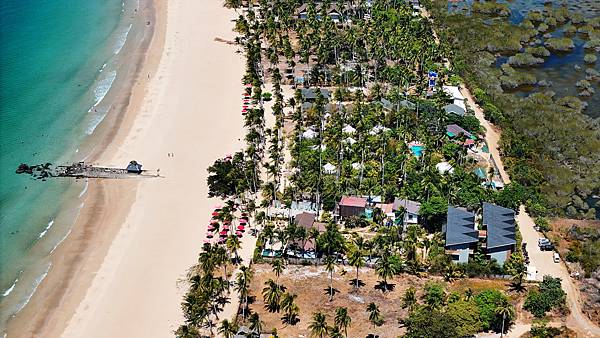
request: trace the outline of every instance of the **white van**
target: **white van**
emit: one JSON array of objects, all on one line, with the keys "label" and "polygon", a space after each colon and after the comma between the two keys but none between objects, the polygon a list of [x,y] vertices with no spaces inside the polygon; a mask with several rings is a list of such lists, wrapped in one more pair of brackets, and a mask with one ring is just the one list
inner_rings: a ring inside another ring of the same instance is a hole
[{"label": "white van", "polygon": [[554,252],[553,255],[553,260],[555,263],[559,263],[560,261],[560,257],[558,253],[556,252]]}]

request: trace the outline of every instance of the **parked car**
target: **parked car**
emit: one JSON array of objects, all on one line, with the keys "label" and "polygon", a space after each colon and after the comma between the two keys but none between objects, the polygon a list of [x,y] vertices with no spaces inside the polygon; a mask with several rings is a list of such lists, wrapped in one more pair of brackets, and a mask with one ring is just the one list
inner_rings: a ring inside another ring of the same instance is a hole
[{"label": "parked car", "polygon": [[554,249],[554,245],[550,243],[546,243],[548,244],[544,244],[540,245],[540,249],[543,251],[553,251]]},{"label": "parked car", "polygon": [[554,263],[559,263],[560,261],[560,257],[558,253],[556,252],[554,252],[553,255],[553,259]]},{"label": "parked car", "polygon": [[542,237],[544,238],[539,238],[538,241],[538,246],[541,246],[546,244],[550,244],[550,240],[546,238]]}]

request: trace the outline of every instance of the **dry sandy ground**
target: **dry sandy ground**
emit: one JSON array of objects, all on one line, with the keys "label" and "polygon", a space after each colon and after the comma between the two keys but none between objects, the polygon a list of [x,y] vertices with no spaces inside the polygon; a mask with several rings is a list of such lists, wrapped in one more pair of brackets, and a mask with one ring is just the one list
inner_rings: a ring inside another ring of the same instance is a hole
[{"label": "dry sandy ground", "polygon": [[206,168],[217,158],[240,149],[243,127],[240,111],[244,62],[242,55],[235,53],[236,47],[213,40],[218,37],[233,40],[232,21],[236,14],[223,8],[220,2],[185,0],[157,1],[158,18],[155,36],[164,36],[164,41],[153,42],[157,66],[143,68],[149,75],[144,74],[136,84],[128,111],[118,130],[113,133],[112,142],[97,161],[104,164],[121,165],[134,158],[144,164],[145,169],[160,170],[160,177],[130,182],[102,182],[90,185],[90,196],[97,208],[83,211],[73,236],[61,248],[65,255],[75,257],[77,264],[68,269],[69,275],[55,283],[42,283],[53,286],[49,293],[60,292],[61,296],[38,302],[42,305],[31,309],[34,324],[24,315],[22,330],[14,330],[17,336],[69,337],[168,337],[182,322],[180,305],[185,286],[178,283],[195,262],[203,241],[213,202],[207,199]]},{"label": "dry sandy ground", "polygon": [[[407,316],[407,310],[401,308],[401,299],[406,289],[413,285],[418,291],[416,295],[421,296],[423,287],[426,282],[434,280],[443,283],[443,279],[439,277],[423,278],[404,274],[389,281],[394,287],[393,291],[384,293],[374,287],[378,284],[378,279],[371,269],[364,268],[360,270],[359,278],[364,284],[358,292],[354,292],[352,281],[355,277],[355,268],[345,267],[346,273],[342,274],[343,267],[337,267],[333,279],[333,288],[337,290],[333,300],[329,303],[329,297],[326,292],[329,284],[329,275],[323,266],[318,267],[310,266],[288,266],[281,275],[278,282],[286,287],[286,292],[298,295],[297,301],[300,311],[300,321],[294,326],[283,324],[281,320],[283,313],[270,313],[264,309],[264,304],[261,291],[264,286],[264,282],[270,278],[277,280],[269,264],[255,264],[254,278],[251,284],[251,295],[256,298],[250,306],[251,311],[256,312],[265,323],[264,330],[269,331],[275,327],[281,337],[306,337],[310,336],[309,326],[313,312],[321,311],[327,315],[327,324],[332,325],[336,307],[347,307],[352,323],[348,331],[348,337],[364,337],[370,333],[377,334],[381,337],[396,337],[406,332],[397,321]],[[506,289],[508,283],[504,281],[472,279],[462,279],[447,285],[447,290],[463,292],[470,287],[475,293],[486,288]],[[366,307],[371,302],[377,303],[386,322],[380,327],[375,327],[369,322]]]}]

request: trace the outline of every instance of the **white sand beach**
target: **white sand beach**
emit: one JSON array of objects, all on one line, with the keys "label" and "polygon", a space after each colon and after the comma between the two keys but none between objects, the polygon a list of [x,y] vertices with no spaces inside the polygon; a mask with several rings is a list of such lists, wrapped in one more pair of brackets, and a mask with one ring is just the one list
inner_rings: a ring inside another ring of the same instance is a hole
[{"label": "white sand beach", "polygon": [[[183,322],[180,306],[186,286],[177,284],[195,262],[202,245],[212,206],[215,202],[207,199],[206,168],[217,158],[240,149],[243,135],[242,117],[240,113],[243,69],[243,57],[235,52],[235,46],[215,41],[216,36],[228,40],[233,39],[231,18],[235,18],[235,12],[224,9],[219,2],[202,2],[191,0],[178,0],[168,2],[166,39],[157,73],[153,76],[133,124],[123,142],[117,142],[114,151],[109,150],[100,162],[118,164],[134,159],[144,164],[146,169],[160,169],[160,178],[142,180],[138,187],[135,202],[85,296],[63,334],[64,337],[166,337]],[[116,204],[119,196],[114,196]]]},{"label": "white sand beach", "polygon": [[154,5],[157,12],[155,34],[144,65],[132,92],[127,112],[104,150],[94,161],[106,165],[121,166],[134,158],[153,174],[160,168],[160,177],[126,181],[92,182],[84,210],[70,236],[57,251],[55,269],[42,284],[26,310],[12,324],[9,336],[36,337],[168,337],[183,321],[180,304],[187,287],[182,281],[200,252],[214,200],[207,199],[207,168],[215,159],[242,149],[244,136],[241,101],[244,60],[242,54],[235,53],[237,47],[214,39],[234,40],[233,19],[237,14],[224,8],[220,2],[185,0],[158,1]]}]

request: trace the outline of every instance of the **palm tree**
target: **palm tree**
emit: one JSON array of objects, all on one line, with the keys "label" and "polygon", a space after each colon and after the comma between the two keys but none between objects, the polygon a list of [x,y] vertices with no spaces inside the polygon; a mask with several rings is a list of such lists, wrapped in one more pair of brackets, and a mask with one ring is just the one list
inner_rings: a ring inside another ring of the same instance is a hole
[{"label": "palm tree", "polygon": [[378,307],[375,303],[372,302],[368,304],[367,308],[367,312],[369,312],[369,321],[375,326],[381,326],[383,323],[383,318]]},{"label": "palm tree", "polygon": [[279,312],[280,308],[280,304],[281,298],[283,294],[284,287],[279,285],[271,279],[270,279],[265,282],[265,287],[262,291],[263,299],[265,303],[265,307],[271,312]]},{"label": "palm tree", "polygon": [[399,272],[399,268],[394,261],[394,259],[389,254],[384,252],[382,256],[378,261],[376,265],[376,272],[379,277],[383,279],[384,292],[387,288],[388,284],[387,282],[388,278],[392,278],[396,274]]},{"label": "palm tree", "polygon": [[233,254],[235,258],[235,264],[237,264],[239,259],[238,254],[239,249],[241,248],[241,244],[239,239],[236,235],[232,235],[227,238],[226,243],[227,248],[229,252]]},{"label": "palm tree", "polygon": [[347,337],[347,329],[351,324],[351,318],[348,314],[347,308],[343,307],[338,307],[336,310],[334,321],[336,327],[340,329],[343,329],[344,333],[344,336]]},{"label": "palm tree", "polygon": [[311,336],[317,336],[321,338],[323,338],[324,335],[328,333],[329,329],[329,328],[326,321],[326,315],[321,312],[317,312],[313,314],[312,320],[308,327],[309,328],[311,332]]},{"label": "palm tree", "polygon": [[325,259],[325,266],[330,275],[329,292],[329,301],[331,302],[333,298],[333,273],[335,269],[336,264],[335,257],[331,256],[327,256]]},{"label": "palm tree", "polygon": [[340,332],[340,328],[336,326],[333,326],[328,328],[328,337],[331,338],[344,338],[345,336]]},{"label": "palm tree", "polygon": [[251,268],[244,266],[242,266],[236,277],[235,288],[236,291],[244,302],[244,306],[242,310],[243,312],[243,318],[247,317],[246,316],[246,311],[248,304],[249,285],[253,274]]},{"label": "palm tree", "polygon": [[359,289],[359,269],[362,268],[365,264],[363,257],[363,253],[362,250],[360,250],[358,246],[353,246],[350,250],[350,251],[348,255],[348,261],[350,265],[356,269],[356,278],[355,289]]},{"label": "palm tree", "polygon": [[271,262],[272,270],[275,273],[276,277],[276,281],[278,284],[278,279],[281,274],[285,268],[284,263],[282,259],[277,258]]},{"label": "palm tree", "polygon": [[219,327],[218,332],[224,337],[228,338],[232,338],[237,332],[237,324],[233,323],[226,319],[224,319]]},{"label": "palm tree", "polygon": [[283,317],[284,323],[288,324],[295,325],[297,321],[297,317],[299,312],[299,308],[295,301],[298,295],[294,294],[285,293],[282,297],[281,302],[281,309],[286,313]]},{"label": "palm tree", "polygon": [[249,324],[250,322],[249,329],[251,330],[259,335],[262,331],[264,325],[259,316],[257,313],[252,313],[249,318]]},{"label": "palm tree", "polygon": [[514,312],[513,306],[506,300],[504,299],[496,308],[495,310],[496,314],[502,316],[502,320],[501,337],[502,338],[505,331],[505,322],[508,316],[509,319],[513,316]]}]

